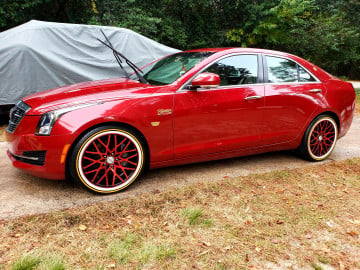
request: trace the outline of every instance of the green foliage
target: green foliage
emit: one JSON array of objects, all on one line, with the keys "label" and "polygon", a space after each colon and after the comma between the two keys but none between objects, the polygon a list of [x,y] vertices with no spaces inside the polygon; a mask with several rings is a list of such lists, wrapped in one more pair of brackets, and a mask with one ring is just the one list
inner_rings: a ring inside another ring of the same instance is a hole
[{"label": "green foliage", "polygon": [[305,58],[324,68],[326,70],[339,76],[343,75],[352,78],[360,79],[360,30],[352,20],[355,16],[357,22],[359,18],[360,13],[353,10],[360,11],[360,4],[356,1],[350,1],[346,5],[341,1],[333,1],[297,0],[281,0],[271,8],[262,10],[261,15],[258,20],[254,20],[250,23],[246,23],[245,27],[231,30],[226,35],[229,40],[236,42],[241,46],[255,46],[287,51]]},{"label": "green foliage", "polygon": [[324,0],[241,0],[150,0],[146,1],[134,0],[86,0],[82,1],[66,0],[0,0],[0,30],[4,30],[32,19],[52,21],[106,25],[128,28],[170,46],[182,49],[202,47],[218,47],[235,46],[268,48],[287,51],[301,56],[319,65],[333,74],[354,79],[360,79],[360,29],[357,25],[360,19],[360,2],[356,0],[343,1],[339,0],[330,1]]}]

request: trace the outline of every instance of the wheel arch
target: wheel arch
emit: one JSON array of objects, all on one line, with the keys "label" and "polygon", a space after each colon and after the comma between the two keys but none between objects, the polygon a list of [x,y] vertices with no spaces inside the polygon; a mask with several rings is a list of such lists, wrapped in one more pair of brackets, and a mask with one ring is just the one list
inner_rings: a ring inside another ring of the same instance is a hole
[{"label": "wheel arch", "polygon": [[322,112],[317,114],[312,117],[304,126],[302,131],[299,136],[297,140],[296,147],[298,149],[300,147],[303,140],[306,132],[310,124],[318,117],[322,115],[327,115],[331,117],[335,120],[338,130],[339,134],[340,132],[340,127],[341,125],[340,120],[338,116],[335,112],[331,111],[324,111]]},{"label": "wheel arch", "polygon": [[66,155],[65,170],[65,175],[66,179],[70,180],[71,179],[71,175],[69,171],[69,163],[71,155],[76,145],[86,133],[96,128],[108,126],[115,126],[121,128],[126,128],[130,130],[140,139],[143,144],[145,152],[145,161],[144,165],[146,170],[149,168],[150,160],[150,150],[149,145],[147,140],[140,130],[139,130],[130,124],[122,122],[110,121],[109,122],[105,122],[99,123],[89,127],[81,132],[71,144],[68,151]]},{"label": "wheel arch", "polygon": [[310,124],[313,120],[321,115],[327,115],[333,118],[335,121],[337,125],[338,131],[340,131],[340,125],[341,127],[340,119],[336,113],[332,111],[325,111],[315,116],[310,122]]}]

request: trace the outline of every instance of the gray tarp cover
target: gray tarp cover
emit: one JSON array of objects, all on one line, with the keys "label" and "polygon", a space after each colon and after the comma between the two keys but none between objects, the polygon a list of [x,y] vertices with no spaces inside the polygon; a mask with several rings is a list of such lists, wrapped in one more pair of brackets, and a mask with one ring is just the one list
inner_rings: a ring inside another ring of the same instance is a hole
[{"label": "gray tarp cover", "polygon": [[[32,93],[80,82],[119,77],[124,74],[118,65],[110,49],[101,44],[96,38],[105,40],[100,31],[101,28],[109,38],[115,48],[138,66],[142,67],[161,57],[177,52],[178,50],[168,47],[127,29],[112,27],[45,22],[33,20],[22,25],[0,33],[0,105],[13,104],[23,97]],[[124,64],[129,73],[133,72]]]}]

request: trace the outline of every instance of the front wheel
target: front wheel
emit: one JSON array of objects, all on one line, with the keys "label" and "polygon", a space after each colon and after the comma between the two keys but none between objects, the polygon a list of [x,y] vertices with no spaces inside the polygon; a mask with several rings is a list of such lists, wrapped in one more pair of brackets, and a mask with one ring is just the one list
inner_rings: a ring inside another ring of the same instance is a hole
[{"label": "front wheel", "polygon": [[306,159],[314,161],[320,161],[326,159],[330,155],[334,148],[338,137],[338,130],[337,125],[333,118],[329,116],[325,115],[320,115],[312,121],[306,131],[299,149],[301,155]]},{"label": "front wheel", "polygon": [[99,127],[85,134],[75,146],[69,161],[70,172],[74,180],[90,191],[103,194],[115,193],[127,187],[136,180],[143,170],[145,159],[144,149],[143,145],[137,136],[131,131],[125,128],[111,127]]}]

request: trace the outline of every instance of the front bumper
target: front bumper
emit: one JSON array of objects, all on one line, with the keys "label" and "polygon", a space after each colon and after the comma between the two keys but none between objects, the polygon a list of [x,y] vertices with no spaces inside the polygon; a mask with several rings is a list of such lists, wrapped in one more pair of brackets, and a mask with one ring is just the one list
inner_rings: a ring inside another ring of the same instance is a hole
[{"label": "front bumper", "polygon": [[56,180],[61,180],[65,179],[65,173],[66,159],[71,143],[73,142],[74,134],[53,135],[47,136],[39,136],[34,134],[35,132],[36,124],[38,123],[39,117],[31,116],[25,116],[20,124],[13,134],[6,131],[6,136],[8,149],[7,153],[14,166],[28,173],[39,177]]}]

